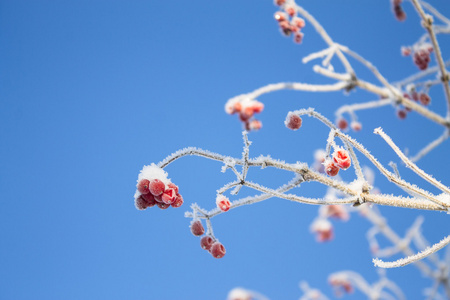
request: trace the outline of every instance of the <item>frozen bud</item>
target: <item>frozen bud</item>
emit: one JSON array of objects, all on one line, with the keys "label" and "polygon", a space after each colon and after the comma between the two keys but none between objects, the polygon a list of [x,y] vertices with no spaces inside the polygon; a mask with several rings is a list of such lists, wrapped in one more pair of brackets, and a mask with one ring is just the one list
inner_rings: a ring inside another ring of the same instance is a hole
[{"label": "frozen bud", "polygon": [[311,228],[310,228],[312,232],[316,234],[316,239],[320,242],[330,241],[333,237],[333,228],[331,222],[324,218],[318,218],[312,223]]},{"label": "frozen bud", "polygon": [[291,112],[289,112],[285,121],[285,123],[284,121],[286,127],[292,130],[297,130],[301,127],[302,123],[302,121],[301,117]]},{"label": "frozen bud", "polygon": [[333,156],[333,160],[336,165],[340,168],[344,170],[348,169],[351,165],[351,160],[349,155],[347,151],[342,148],[338,148],[334,151]]},{"label": "frozen bud", "polygon": [[292,24],[296,27],[300,29],[304,28],[305,26],[305,20],[301,18],[297,17],[294,17],[291,21]]},{"label": "frozen bud", "polygon": [[407,56],[411,55],[412,50],[411,47],[407,47],[403,46],[401,48],[401,53],[403,56]]},{"label": "frozen bud", "polygon": [[216,258],[222,258],[226,254],[226,250],[225,248],[220,242],[216,241],[216,242],[212,244],[211,249],[209,250],[213,257]]},{"label": "frozen bud", "polygon": [[148,203],[147,202],[142,196],[143,195],[139,196],[139,197],[135,199],[135,207],[139,210],[144,210],[148,207]]},{"label": "frozen bud", "polygon": [[161,196],[162,202],[169,205],[171,204],[176,200],[177,194],[174,188],[169,188],[164,191],[164,192]]},{"label": "frozen bud", "polygon": [[298,44],[302,43],[303,38],[304,34],[300,32],[296,32],[298,33],[295,33],[294,38],[294,42]]},{"label": "frozen bud", "polygon": [[404,110],[401,109],[397,110],[397,117],[402,120],[406,118],[407,114],[408,113]]},{"label": "frozen bud", "polygon": [[216,202],[217,207],[224,212],[228,211],[230,209],[231,205],[231,204],[228,198],[222,195],[217,195]]},{"label": "frozen bud", "polygon": [[348,122],[343,118],[339,118],[336,122],[337,127],[341,130],[346,130],[348,127]]},{"label": "frozen bud", "polygon": [[137,187],[138,191],[142,194],[146,194],[150,192],[149,189],[149,180],[145,179],[143,179],[138,182]]},{"label": "frozen bud", "polygon": [[200,236],[204,234],[205,232],[205,230],[200,220],[197,220],[192,222],[190,227],[191,229],[192,234],[196,236]]},{"label": "frozen bud", "polygon": [[262,122],[258,120],[254,119],[256,120],[252,120],[249,124],[249,129],[252,130],[260,130],[262,127]]},{"label": "frozen bud", "polygon": [[286,13],[290,16],[293,17],[295,15],[296,11],[294,7],[293,6],[289,6],[285,8]]},{"label": "frozen bud", "polygon": [[351,127],[353,131],[357,132],[361,130],[362,128],[362,124],[360,122],[354,121],[352,123],[351,121],[350,127]]},{"label": "frozen bud", "polygon": [[284,5],[286,2],[286,0],[274,0],[274,4],[278,6]]},{"label": "frozen bud", "polygon": [[421,104],[426,106],[430,104],[431,100],[431,99],[428,95],[424,93],[420,93],[419,96],[419,100]]},{"label": "frozen bud", "polygon": [[159,196],[163,193],[165,189],[165,185],[161,180],[157,179],[154,179],[149,182],[149,191],[155,196]]},{"label": "frozen bud", "polygon": [[287,19],[287,15],[285,13],[281,12],[276,12],[274,15],[275,20],[279,21],[277,22],[286,21]]},{"label": "frozen bud", "polygon": [[170,183],[167,185],[169,189],[170,188],[171,188],[175,190],[176,194],[180,193],[179,192],[179,190],[178,186],[172,183]]},{"label": "frozen bud", "polygon": [[184,202],[183,197],[179,194],[177,194],[177,196],[175,200],[171,205],[172,207],[177,208],[181,206],[182,206],[183,202]]},{"label": "frozen bud", "polygon": [[166,209],[171,205],[167,204],[166,204],[162,202],[157,202],[156,204],[159,208],[164,210],[165,209]]},{"label": "frozen bud", "polygon": [[201,248],[209,251],[214,242],[214,240],[211,236],[207,235],[203,237],[202,237],[200,241]]},{"label": "frozen bud", "polygon": [[340,169],[332,160],[328,160],[323,163],[325,170],[326,174],[330,176],[336,176],[338,173]]},{"label": "frozen bud", "polygon": [[150,193],[146,194],[141,195],[142,199],[143,197],[145,201],[146,199],[147,205],[148,207],[152,207],[152,206],[156,205],[156,201],[154,196]]}]

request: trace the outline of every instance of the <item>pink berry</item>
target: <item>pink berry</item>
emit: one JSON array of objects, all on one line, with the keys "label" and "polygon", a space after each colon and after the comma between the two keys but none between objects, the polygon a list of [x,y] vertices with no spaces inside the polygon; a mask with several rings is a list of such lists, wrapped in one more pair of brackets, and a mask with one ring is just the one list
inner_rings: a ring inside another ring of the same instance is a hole
[{"label": "pink berry", "polygon": [[407,114],[408,113],[404,110],[401,110],[401,109],[397,111],[397,117],[402,120],[406,118]]},{"label": "pink berry", "polygon": [[165,189],[165,185],[161,180],[157,179],[154,179],[150,181],[149,186],[149,191],[155,196],[159,196],[163,193]]},{"label": "pink berry", "polygon": [[136,200],[135,198],[135,207],[139,210],[144,210],[148,207],[148,203],[147,202],[142,196],[143,195],[139,196]]},{"label": "pink berry", "polygon": [[302,121],[301,117],[293,113],[289,113],[285,121],[285,126],[290,129],[293,130],[297,130],[301,127],[302,123]]},{"label": "pink berry", "polygon": [[183,202],[184,202],[183,197],[179,194],[177,194],[177,196],[175,200],[171,205],[172,207],[177,208],[181,206],[182,206]]},{"label": "pink berry", "polygon": [[344,170],[348,169],[349,168],[351,164],[351,160],[347,151],[341,148],[336,150],[335,151],[333,154],[333,160],[336,165],[340,168]]},{"label": "pink berry", "polygon": [[258,101],[256,101],[253,105],[253,107],[252,105],[253,111],[254,113],[258,113],[262,112],[264,108],[264,104]]},{"label": "pink berry", "polygon": [[337,127],[342,130],[346,130],[348,127],[348,122],[343,118],[339,118],[337,121]]},{"label": "pink berry", "polygon": [[170,205],[168,204],[157,202],[156,204],[159,208],[164,210],[168,208]]},{"label": "pink berry", "polygon": [[235,103],[233,109],[234,107],[234,112],[240,112],[242,108],[242,104],[239,102],[237,102]]},{"label": "pink berry", "polygon": [[285,10],[288,15],[292,17],[294,16],[296,12],[294,7],[290,6],[288,8],[287,6]]},{"label": "pink berry", "polygon": [[176,199],[177,195],[175,189],[171,188],[169,188],[165,190],[161,197],[161,198],[163,202],[164,203],[169,205],[173,203]]},{"label": "pink berry", "polygon": [[403,56],[407,56],[411,55],[412,50],[411,49],[410,47],[403,47],[405,46],[401,47],[401,53]]},{"label": "pink berry", "polygon": [[138,182],[137,187],[138,191],[142,194],[148,194],[150,192],[149,189],[149,180],[145,179],[143,179]]},{"label": "pink berry", "polygon": [[216,199],[216,204],[218,208],[224,212],[228,211],[230,209],[231,205],[231,204],[228,198],[222,195],[218,195]]},{"label": "pink berry", "polygon": [[226,249],[225,248],[221,243],[216,241],[211,247],[210,252],[214,258],[220,258],[224,257],[226,253]]},{"label": "pink berry", "polygon": [[298,44],[301,44],[303,39],[304,34],[300,32],[296,33],[295,32],[294,38],[294,42]]},{"label": "pink berry", "polygon": [[326,174],[330,176],[336,176],[338,173],[340,169],[332,160],[327,160],[329,161],[324,162],[325,170]]},{"label": "pink berry", "polygon": [[178,186],[172,183],[169,183],[168,186],[168,188],[170,188],[174,189],[177,194],[179,193],[179,189]]},{"label": "pink berry", "polygon": [[274,0],[274,4],[278,6],[280,6],[284,4],[285,4],[286,0]]},{"label": "pink berry", "polygon": [[287,18],[286,14],[282,12],[276,12],[274,15],[274,17],[278,22],[285,21]]},{"label": "pink berry", "polygon": [[402,21],[406,20],[406,14],[400,5],[394,5],[394,13],[398,21]]},{"label": "pink berry", "polygon": [[201,248],[209,251],[214,242],[214,240],[211,236],[207,235],[203,237],[202,237],[200,241]]},{"label": "pink berry", "polygon": [[153,207],[157,203],[154,196],[150,193],[146,194],[141,195],[141,197],[147,202],[147,206],[149,207]]},{"label": "pink berry", "polygon": [[294,17],[291,21],[292,24],[299,29],[301,29],[305,27],[305,20],[301,18],[297,17]]},{"label": "pink berry", "polygon": [[357,132],[361,130],[362,128],[362,124],[360,122],[354,121],[352,123],[351,121],[350,127],[351,127],[353,131]]},{"label": "pink berry", "polygon": [[191,229],[192,234],[196,236],[200,236],[204,234],[205,232],[205,230],[200,220],[197,220],[192,223],[190,227]]},{"label": "pink berry", "polygon": [[430,104],[431,100],[431,99],[428,95],[424,93],[420,93],[419,95],[419,99],[420,103],[426,106]]},{"label": "pink berry", "polygon": [[260,130],[262,127],[262,122],[258,120],[254,119],[256,120],[252,120],[249,124],[249,129],[252,130]]}]

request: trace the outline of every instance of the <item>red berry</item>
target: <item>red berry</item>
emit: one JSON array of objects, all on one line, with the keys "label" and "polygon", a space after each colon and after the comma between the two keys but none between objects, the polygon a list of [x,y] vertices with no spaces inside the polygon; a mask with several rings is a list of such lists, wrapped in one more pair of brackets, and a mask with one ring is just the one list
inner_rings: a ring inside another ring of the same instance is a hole
[{"label": "red berry", "polygon": [[216,241],[211,247],[210,252],[214,258],[220,258],[224,257],[226,253],[226,249],[225,248],[221,243]]},{"label": "red berry", "polygon": [[234,112],[240,112],[242,108],[242,104],[240,102],[236,102],[234,105]]},{"label": "red berry", "polygon": [[196,220],[198,221],[193,222],[190,227],[191,229],[192,234],[196,236],[200,236],[204,234],[205,232],[205,230],[200,220]]},{"label": "red berry", "polygon": [[398,21],[404,21],[406,18],[406,13],[405,13],[400,5],[394,5],[394,12],[396,17]]},{"label": "red berry", "polygon": [[230,209],[231,205],[231,204],[228,198],[222,195],[218,195],[216,199],[216,204],[218,208],[224,212],[228,211]]},{"label": "red berry", "polygon": [[149,191],[155,196],[159,196],[163,193],[165,189],[165,185],[161,180],[157,179],[154,179],[150,181],[149,186]]},{"label": "red berry", "polygon": [[141,196],[147,203],[149,208],[150,207],[151,207],[155,205],[156,203],[155,197],[150,193],[146,194],[141,195]]},{"label": "red berry", "polygon": [[431,99],[428,95],[424,93],[420,93],[419,95],[419,99],[420,103],[426,106],[430,104],[431,100]]},{"label": "red berry", "polygon": [[139,196],[136,200],[135,198],[135,205],[138,210],[144,210],[148,207],[148,203],[147,202],[142,196],[143,195]]},{"label": "red berry", "polygon": [[397,111],[397,115],[399,119],[403,119],[402,120],[406,118],[407,114],[408,113],[404,110],[401,110],[401,109]]},{"label": "red berry", "polygon": [[165,209],[166,209],[171,205],[167,204],[158,202],[156,204],[159,208],[164,210]]},{"label": "red berry", "polygon": [[333,160],[338,167],[345,170],[349,168],[351,164],[351,160],[347,151],[341,148],[336,150],[335,151],[333,154]]},{"label": "red berry", "polygon": [[280,6],[284,4],[285,4],[286,0],[274,0],[274,4],[278,6]]},{"label": "red berry", "polygon": [[175,189],[171,188],[169,188],[165,190],[161,197],[161,198],[163,202],[164,203],[169,205],[173,203],[176,199],[177,195]]},{"label": "red berry", "polygon": [[179,194],[177,194],[177,196],[175,200],[171,205],[172,207],[176,208],[180,207],[183,203],[184,202],[183,197]]},{"label": "red berry", "polygon": [[408,56],[410,55],[412,51],[410,47],[403,47],[405,46],[401,47],[401,54],[404,56]]},{"label": "red berry", "polygon": [[339,118],[337,121],[337,125],[339,129],[344,130],[346,130],[348,127],[348,122],[343,118]]},{"label": "red berry", "polygon": [[138,191],[142,194],[146,194],[150,192],[149,189],[149,180],[145,179],[143,179],[138,182],[137,187]]},{"label": "red berry", "polygon": [[325,171],[327,175],[332,176],[336,176],[338,173],[340,169],[332,160],[328,160],[323,164],[325,167]]},{"label": "red berry", "polygon": [[289,113],[285,121],[285,126],[288,128],[292,130],[297,130],[301,127],[302,123],[302,121],[301,117],[295,114],[291,113]]},{"label": "red berry", "polygon": [[168,187],[174,189],[177,195],[179,193],[179,189],[178,186],[172,183],[170,183],[169,182]]},{"label": "red berry", "polygon": [[287,18],[286,14],[282,12],[276,12],[274,15],[274,17],[278,22],[285,21]]},{"label": "red berry", "polygon": [[262,124],[261,121],[254,119],[256,120],[252,120],[249,124],[249,129],[252,130],[260,130],[262,128]]},{"label": "red berry", "polygon": [[295,32],[294,38],[294,42],[298,44],[302,43],[303,38],[304,34],[300,32],[296,33]]},{"label": "red berry", "polygon": [[207,235],[203,237],[202,237],[200,241],[201,248],[209,251],[214,242],[214,240],[211,236]]},{"label": "red berry", "polygon": [[299,29],[301,29],[305,27],[305,20],[301,18],[297,17],[294,17],[291,21],[292,24]]},{"label": "red berry", "polygon": [[294,13],[296,12],[294,7],[290,6],[288,8],[287,6],[285,10],[287,14],[292,17],[296,14]]},{"label": "red berry", "polygon": [[253,107],[252,105],[253,111],[254,113],[258,113],[262,112],[264,108],[264,104],[258,101],[256,101],[253,105]]}]

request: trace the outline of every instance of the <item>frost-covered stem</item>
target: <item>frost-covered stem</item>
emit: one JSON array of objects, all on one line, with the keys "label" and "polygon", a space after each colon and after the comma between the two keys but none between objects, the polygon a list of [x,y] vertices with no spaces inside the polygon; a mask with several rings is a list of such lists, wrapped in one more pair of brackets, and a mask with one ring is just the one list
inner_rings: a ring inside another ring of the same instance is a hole
[{"label": "frost-covered stem", "polygon": [[347,81],[351,80],[351,76],[348,74],[337,73],[324,68],[318,65],[316,65],[313,67],[313,71],[324,76],[342,81]]},{"label": "frost-covered stem", "polygon": [[428,3],[424,1],[421,1],[422,5],[430,12],[433,14],[443,22],[448,24],[446,25],[450,25],[450,20],[441,14],[441,13]]},{"label": "frost-covered stem", "polygon": [[[315,18],[299,5],[295,4],[297,12],[301,14],[305,19],[307,19],[316,30],[326,43],[331,47],[335,47],[337,45],[336,44],[327,33],[325,30]],[[342,63],[347,73],[353,76],[354,76],[354,71],[347,59],[343,54],[340,49],[336,49],[336,54]]]},{"label": "frost-covered stem", "polygon": [[439,46],[436,36],[433,29],[433,18],[425,13],[419,1],[417,0],[412,0],[413,5],[422,19],[422,24],[428,32],[434,51],[436,60],[438,63],[441,75],[441,79],[446,97],[447,103],[447,117],[450,118],[450,88],[449,83],[450,77],[446,70],[440,47]]},{"label": "frost-covered stem", "polygon": [[[387,223],[385,219],[373,211],[367,208],[366,212],[366,216],[369,221],[378,228],[381,233],[394,245],[398,245],[402,242],[400,237],[393,231]],[[423,274],[427,276],[432,277],[433,273],[431,268],[425,262],[421,261],[417,261],[415,265],[421,270]],[[412,255],[415,253],[406,245],[400,250],[406,255]]]},{"label": "frost-covered stem", "polygon": [[227,184],[218,190],[217,191],[218,194],[222,194],[233,187],[238,186],[241,184],[241,180],[239,181],[235,181]]},{"label": "frost-covered stem", "polygon": [[411,255],[405,258],[400,259],[392,262],[385,262],[379,259],[374,259],[373,261],[375,266],[385,268],[393,268],[405,266],[411,263],[417,262],[431,254],[436,252],[440,250],[449,244],[450,244],[450,235],[443,239],[438,243],[426,249],[425,250],[414,255]]},{"label": "frost-covered stem", "polygon": [[415,163],[416,162],[418,161],[432,150],[435,148],[447,139],[450,135],[450,133],[448,129],[445,129],[444,133],[438,138],[430,143],[417,153],[414,157],[410,158],[411,161]]},{"label": "frost-covered stem", "polygon": [[383,100],[368,101],[370,102],[351,104],[353,105],[345,105],[340,107],[335,113],[337,115],[341,115],[346,112],[352,112],[360,110],[369,109],[385,106],[393,103],[392,99],[381,99]]},{"label": "frost-covered stem", "polygon": [[[438,71],[439,67],[440,66],[434,66],[422,71],[421,71],[404,79],[399,82],[394,83],[393,85],[397,86],[397,85],[401,87],[413,82],[417,81],[419,79],[427,76]],[[446,61],[448,62],[445,62],[445,66],[450,66],[450,61]]]},{"label": "frost-covered stem", "polygon": [[248,139],[247,133],[245,130],[243,133],[244,144],[244,148],[243,157],[244,162],[242,176],[242,180],[245,180],[247,175],[248,170],[249,152],[249,147],[251,143],[250,143]]},{"label": "frost-covered stem", "polygon": [[[376,128],[373,133],[380,135],[401,159],[406,165],[408,167],[421,177],[444,192],[450,195],[450,188],[449,188],[438,181],[430,175],[426,173],[415,164],[406,157],[403,153],[386,133],[380,128]],[[442,206],[449,207],[450,204],[442,202],[434,201]]]}]

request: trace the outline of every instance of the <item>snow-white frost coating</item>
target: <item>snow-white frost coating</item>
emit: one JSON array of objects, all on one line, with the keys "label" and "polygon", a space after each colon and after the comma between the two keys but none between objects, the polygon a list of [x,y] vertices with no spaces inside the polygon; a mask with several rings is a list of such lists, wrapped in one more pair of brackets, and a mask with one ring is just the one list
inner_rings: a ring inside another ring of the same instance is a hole
[{"label": "snow-white frost coating", "polygon": [[[150,181],[154,179],[158,179],[163,182],[166,186],[170,183],[171,183],[170,179],[168,179],[168,175],[166,171],[152,163],[151,165],[147,165],[143,167],[138,176],[138,178],[137,182],[138,184],[141,180],[146,179]],[[134,196],[136,200],[141,194],[137,189]]]}]

